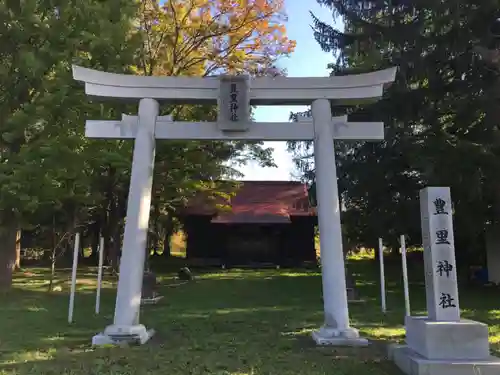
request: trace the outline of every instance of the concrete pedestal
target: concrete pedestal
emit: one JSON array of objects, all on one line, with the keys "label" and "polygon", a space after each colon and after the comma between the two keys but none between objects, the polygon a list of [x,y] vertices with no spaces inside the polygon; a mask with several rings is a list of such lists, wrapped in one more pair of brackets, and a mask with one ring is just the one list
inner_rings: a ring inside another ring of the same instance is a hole
[{"label": "concrete pedestal", "polygon": [[92,338],[92,345],[96,346],[107,345],[134,344],[139,344],[141,345],[147,342],[154,334],[154,330],[147,330],[144,325],[127,326],[109,325],[104,332],[96,335]]},{"label": "concrete pedestal", "polygon": [[469,320],[462,320],[455,322],[432,321],[427,317],[406,317],[405,321],[406,329],[406,345],[394,345],[389,348],[389,358],[393,360],[400,369],[408,375],[487,375],[500,374],[500,359],[490,355],[488,337],[488,328],[486,324]]},{"label": "concrete pedestal", "polygon": [[488,326],[483,323],[464,319],[457,322],[441,322],[431,321],[426,317],[406,317],[405,321],[406,331],[406,342],[408,347],[425,358],[438,360],[445,359],[484,359],[490,356],[488,336]]},{"label": "concrete pedestal", "polygon": [[338,329],[330,328],[323,326],[319,330],[313,331],[312,336],[317,345],[326,346],[366,346],[369,344],[368,340],[359,336],[359,331],[353,328],[348,328],[342,331]]},{"label": "concrete pedestal", "polygon": [[492,356],[482,360],[433,360],[427,359],[412,350],[408,346],[400,345],[392,345],[389,349],[389,359],[393,360],[398,367],[407,375],[500,375],[500,359]]}]

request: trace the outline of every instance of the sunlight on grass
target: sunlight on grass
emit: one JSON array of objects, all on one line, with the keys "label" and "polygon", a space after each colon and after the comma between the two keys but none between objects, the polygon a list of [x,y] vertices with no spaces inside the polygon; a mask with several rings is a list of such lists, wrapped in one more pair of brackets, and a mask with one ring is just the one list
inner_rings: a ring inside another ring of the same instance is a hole
[{"label": "sunlight on grass", "polygon": [[285,270],[283,271],[274,269],[258,270],[234,269],[217,272],[203,274],[198,277],[201,279],[260,279],[271,277],[302,277],[317,276],[321,274],[317,271],[291,271]]},{"label": "sunlight on grass", "polygon": [[492,320],[495,319],[496,319],[500,320],[500,310],[492,310],[488,311],[488,318]]},{"label": "sunlight on grass", "polygon": [[53,337],[48,337],[43,339],[43,341],[47,341],[51,342],[56,341],[60,341],[64,340],[64,337],[60,336],[51,336]]},{"label": "sunlight on grass", "polygon": [[47,361],[53,359],[57,352],[55,348],[50,348],[45,351],[36,350],[24,351],[19,351],[13,355],[12,359],[8,360],[4,362],[0,360],[0,364],[4,364],[27,363],[32,362]]},{"label": "sunlight on grass", "polygon": [[490,325],[489,327],[490,343],[495,344],[500,344],[500,325]]},{"label": "sunlight on grass", "polygon": [[375,253],[373,249],[369,249],[363,248],[356,252],[351,252],[348,257],[348,259],[354,261],[367,260],[374,259],[375,257]]},{"label": "sunlight on grass", "polygon": [[281,335],[284,336],[304,336],[309,335],[313,332],[315,328],[304,328],[299,330],[291,332],[282,332]]},{"label": "sunlight on grass", "polygon": [[[148,326],[158,331],[151,343],[140,347],[91,349],[90,338],[112,321],[115,298],[116,279],[106,274],[101,305],[101,315],[94,315],[95,285],[94,268],[80,271],[78,277],[74,324],[66,324],[69,288],[69,270],[58,272],[56,284],[63,286],[60,292],[46,293],[46,270],[34,269],[25,274],[17,274],[14,289],[0,310],[0,375],[38,374],[53,375],[125,374],[174,375],[195,374],[218,375],[276,374],[285,375],[323,375],[328,374],[351,375],[368,373],[372,375],[400,375],[399,371],[386,358],[385,344],[404,339],[404,307],[399,269],[392,272],[388,264],[388,313],[380,313],[377,264],[370,259],[370,253],[360,253],[349,258],[349,268],[355,276],[358,292],[364,303],[349,305],[351,321],[363,336],[373,340],[374,345],[364,348],[316,348],[311,340],[311,332],[324,322],[321,298],[321,277],[317,270],[222,270],[198,275],[194,281],[175,288],[170,287],[175,274],[160,275],[161,293],[165,298],[157,305],[143,306],[140,319]],[[500,348],[500,310],[496,309],[495,291],[483,289],[462,290],[460,298],[465,317],[490,324],[492,350],[498,355]],[[411,285],[412,309],[415,314],[423,314],[425,310],[424,286]]]},{"label": "sunlight on grass", "polygon": [[210,314],[208,312],[202,313],[204,312],[194,312],[192,313],[181,313],[176,316],[177,318],[186,319],[205,319],[209,318]]},{"label": "sunlight on grass", "polygon": [[261,278],[272,275],[273,273],[269,271],[257,271],[253,272],[246,270],[233,269],[230,271],[225,271],[210,273],[203,274],[197,277],[203,279],[242,279]]},{"label": "sunlight on grass", "polygon": [[230,308],[215,310],[214,313],[222,315],[238,313],[243,313],[268,312],[275,312],[291,310],[293,308],[287,307],[280,307],[274,306],[272,307],[266,307],[244,308]]},{"label": "sunlight on grass", "polygon": [[318,271],[316,272],[281,272],[280,271],[279,276],[290,277],[306,277],[315,276],[319,276],[322,274]]},{"label": "sunlight on grass", "polygon": [[372,328],[362,328],[362,333],[372,338],[382,340],[395,340],[393,339],[404,337],[405,333],[404,327],[376,327]]},{"label": "sunlight on grass", "polygon": [[46,312],[49,311],[45,308],[38,307],[34,306],[30,307],[29,307],[25,310],[32,312]]}]

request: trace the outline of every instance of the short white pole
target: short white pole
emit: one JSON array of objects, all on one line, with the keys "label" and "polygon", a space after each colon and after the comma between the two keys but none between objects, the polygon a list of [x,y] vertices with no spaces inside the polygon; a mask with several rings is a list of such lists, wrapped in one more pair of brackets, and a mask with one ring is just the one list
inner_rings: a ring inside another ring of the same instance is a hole
[{"label": "short white pole", "polygon": [[384,261],[383,243],[382,238],[379,238],[379,257],[380,273],[380,277],[381,299],[381,304],[382,312],[384,313],[387,311],[386,306],[386,299],[385,282]]},{"label": "short white pole", "polygon": [[69,305],[68,318],[68,323],[72,323],[73,321],[74,301],[76,286],[77,269],[78,265],[78,259],[80,243],[80,233],[75,233],[74,250],[72,270],[72,275],[71,288]]},{"label": "short white pole", "polygon": [[95,314],[98,315],[100,310],[100,298],[101,294],[102,278],[103,267],[104,253],[104,238],[100,236],[99,249],[98,247],[99,251],[98,250],[99,256],[98,267],[97,288],[96,296],[95,309]]},{"label": "short white pole", "polygon": [[402,234],[400,238],[401,246],[402,267],[403,275],[404,295],[405,299],[405,308],[406,316],[410,316],[410,305],[409,292],[408,281],[407,266],[406,251],[405,236],[403,235]]}]

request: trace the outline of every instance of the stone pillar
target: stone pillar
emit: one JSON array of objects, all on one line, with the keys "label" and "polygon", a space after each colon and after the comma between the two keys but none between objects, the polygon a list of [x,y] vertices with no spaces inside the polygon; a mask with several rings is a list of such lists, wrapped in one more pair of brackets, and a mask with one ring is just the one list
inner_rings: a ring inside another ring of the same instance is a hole
[{"label": "stone pillar", "polygon": [[488,328],[486,324],[460,318],[452,217],[453,210],[449,187],[429,187],[420,191],[420,201],[426,289],[426,296],[428,316],[409,316],[405,317],[406,339],[406,346],[395,345],[391,347],[389,355],[407,375],[421,374],[431,375],[454,374],[496,374],[500,373],[500,360],[489,355]]},{"label": "stone pillar", "polygon": [[138,319],[140,308],[143,277],[150,212],[155,151],[155,131],[156,121],[159,111],[159,103],[152,99],[142,99],[139,105],[138,128],[134,146],[129,194],[128,196],[127,211],[122,253],[120,261],[120,270],[115,309],[114,324],[106,328],[104,334],[94,337],[94,344],[121,341],[138,341],[142,343],[148,340],[151,334],[143,325],[138,324]]},{"label": "stone pillar", "polygon": [[429,320],[438,321],[460,321],[460,315],[454,244],[454,238],[452,218],[452,206],[449,188],[433,187],[420,190],[422,241],[424,249],[424,259],[427,307]]},{"label": "stone pillar", "polygon": [[367,340],[359,338],[358,330],[349,327],[349,321],[345,271],[340,216],[340,209],[337,180],[334,145],[333,141],[331,105],[327,99],[318,99],[312,103],[312,111],[314,126],[314,146],[316,177],[317,205],[320,239],[322,274],[323,295],[325,319],[324,326],[317,331],[313,332],[313,339],[320,345],[367,345]]}]

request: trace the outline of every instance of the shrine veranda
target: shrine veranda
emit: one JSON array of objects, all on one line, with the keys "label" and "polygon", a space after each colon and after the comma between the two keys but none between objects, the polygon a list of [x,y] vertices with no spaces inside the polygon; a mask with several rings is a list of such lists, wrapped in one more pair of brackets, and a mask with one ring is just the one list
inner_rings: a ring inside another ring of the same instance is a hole
[{"label": "shrine veranda", "polygon": [[[202,78],[174,77],[145,77],[107,73],[74,66],[74,79],[84,82],[86,94],[97,97],[139,101],[138,116],[123,115],[120,121],[86,121],[86,135],[91,138],[128,139],[134,140],[132,168],[122,255],[120,262],[120,274],[127,276],[119,278],[113,324],[92,339],[95,345],[131,341],[146,342],[152,333],[139,323],[139,314],[147,232],[149,217],[156,139],[213,140],[313,140],[316,172],[317,207],[320,238],[324,311],[324,325],[312,333],[313,340],[320,345],[366,346],[369,342],[360,336],[357,329],[350,327],[340,220],[340,211],[335,163],[334,139],[379,141],[384,139],[384,123],[351,122],[345,117],[332,117],[332,105],[346,105],[376,101],[382,96],[384,87],[394,81],[396,72],[395,68],[360,75],[313,78],[264,77],[251,79],[245,76],[226,76]],[[498,374],[500,362],[489,356],[488,330],[485,324],[460,319],[454,250],[450,192],[448,188],[428,188],[421,191],[421,217],[425,255],[428,317],[406,317],[407,346],[391,348],[390,354],[399,367],[409,375],[448,373],[467,374],[470,368],[481,368],[483,374]],[[219,114],[216,122],[175,122],[168,116],[159,116],[159,101],[174,104],[207,103],[218,104]],[[296,122],[270,123],[253,122],[249,120],[250,105],[294,105],[312,105],[312,118],[301,118]],[[446,334],[461,338],[458,342],[446,338]]]}]

